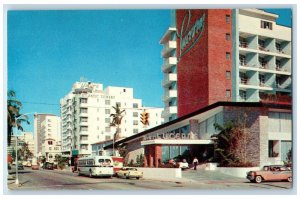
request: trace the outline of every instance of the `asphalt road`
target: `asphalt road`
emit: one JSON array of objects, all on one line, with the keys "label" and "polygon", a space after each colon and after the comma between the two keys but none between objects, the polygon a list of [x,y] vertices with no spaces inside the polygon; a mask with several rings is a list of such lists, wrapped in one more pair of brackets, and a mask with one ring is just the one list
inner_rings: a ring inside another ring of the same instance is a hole
[{"label": "asphalt road", "polygon": [[[95,190],[99,191],[104,190],[113,190],[113,193],[117,193],[117,191],[132,190],[136,191],[143,190],[175,190],[180,191],[181,194],[187,194],[189,190],[201,191],[210,190],[239,190],[256,193],[257,190],[267,190],[271,191],[278,190],[289,192],[292,187],[292,183],[284,182],[266,182],[258,184],[252,183],[245,179],[235,178],[230,179],[226,176],[212,175],[213,173],[198,172],[197,175],[191,171],[183,172],[183,181],[167,181],[163,179],[159,180],[142,179],[138,180],[134,179],[120,179],[115,177],[111,178],[91,178],[83,176],[78,176],[77,173],[73,173],[69,171],[51,170],[32,170],[26,167],[24,171],[19,171],[19,178],[20,186],[15,185],[15,180],[8,180],[8,194],[13,194],[18,193],[18,191],[57,191],[61,190],[74,192],[76,190]],[[11,170],[13,176],[16,174]]]}]

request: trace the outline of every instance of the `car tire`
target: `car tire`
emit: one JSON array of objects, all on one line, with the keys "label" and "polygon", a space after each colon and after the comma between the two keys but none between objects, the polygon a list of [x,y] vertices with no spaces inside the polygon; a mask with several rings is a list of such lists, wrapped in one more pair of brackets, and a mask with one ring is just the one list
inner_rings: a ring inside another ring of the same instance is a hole
[{"label": "car tire", "polygon": [[137,180],[139,180],[139,177],[136,177]]},{"label": "car tire", "polygon": [[290,182],[292,182],[292,177],[290,177],[292,176],[288,177],[287,181]]},{"label": "car tire", "polygon": [[255,179],[256,184],[257,183],[261,183],[262,181],[262,177],[260,176],[256,176]]}]

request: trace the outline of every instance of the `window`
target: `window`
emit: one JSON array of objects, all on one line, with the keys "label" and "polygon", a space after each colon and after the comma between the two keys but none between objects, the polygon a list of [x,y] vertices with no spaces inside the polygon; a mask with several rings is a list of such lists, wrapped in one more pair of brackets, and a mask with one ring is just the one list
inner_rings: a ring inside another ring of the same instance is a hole
[{"label": "window", "polygon": [[244,55],[239,55],[239,62],[241,66],[243,66],[247,65],[246,58],[246,56]]},{"label": "window", "polygon": [[292,127],[291,118],[291,113],[277,112],[269,112],[269,122],[268,120],[269,126],[269,132],[274,133],[291,133],[291,125]]},{"label": "window", "polygon": [[52,149],[52,147],[49,147],[50,152]]},{"label": "window", "polygon": [[88,117],[80,117],[80,122],[88,122]]},{"label": "window", "polygon": [[228,89],[226,91],[226,96],[227,98],[231,97],[231,91],[232,90]]},{"label": "window", "polygon": [[226,23],[230,23],[230,15],[226,15]]},{"label": "window", "polygon": [[111,138],[111,136],[105,136],[105,140],[110,140]]},{"label": "window", "polygon": [[246,91],[240,90],[239,93],[240,98],[242,101],[246,101],[247,97],[246,99]]},{"label": "window", "polygon": [[87,103],[87,100],[89,99],[85,98],[81,98],[80,101],[80,103]]},{"label": "window", "polygon": [[54,143],[52,141],[48,141],[48,145],[52,145]]},{"label": "window", "polygon": [[54,157],[50,154],[49,157],[51,159]]},{"label": "window", "polygon": [[80,149],[83,150],[88,150],[88,145],[80,145]]},{"label": "window", "polygon": [[133,103],[133,108],[138,108],[138,104],[137,103]]},{"label": "window", "polygon": [[126,92],[126,89],[123,89],[123,92]]},{"label": "window", "polygon": [[105,127],[105,132],[111,132],[111,131],[110,127]]},{"label": "window", "polygon": [[268,149],[269,157],[278,157],[279,153],[279,141],[275,140],[269,140],[268,145]]},{"label": "window", "polygon": [[226,33],[226,40],[229,41],[230,41],[230,33]]},{"label": "window", "polygon": [[259,74],[259,82],[260,86],[265,86],[265,75],[263,74]]},{"label": "window", "polygon": [[272,22],[262,21],[261,22],[261,28],[263,29],[267,29],[272,30]]},{"label": "window", "polygon": [[105,100],[105,105],[110,105],[110,100]]},{"label": "window", "polygon": [[229,60],[230,60],[230,52],[226,52],[226,59]]},{"label": "window", "polygon": [[138,120],[133,120],[133,125],[138,125]]},{"label": "window", "polygon": [[282,52],[282,48],[280,43],[276,43],[275,46],[276,44],[276,48],[277,52]]},{"label": "window", "polygon": [[80,108],[80,113],[87,113],[88,111],[88,109],[86,108]]},{"label": "window", "polygon": [[105,123],[110,123],[110,118],[105,118]]},{"label": "window", "polygon": [[110,109],[105,109],[105,114],[110,114]]},{"label": "window", "polygon": [[81,126],[80,129],[80,131],[88,131],[88,126]]},{"label": "window", "polygon": [[81,135],[80,140],[88,140],[88,135]]},{"label": "window", "polygon": [[229,80],[231,79],[231,72],[230,71],[226,71],[226,79]]},{"label": "window", "polygon": [[133,129],[133,133],[136,134],[138,133],[138,129]]},{"label": "window", "polygon": [[133,117],[138,117],[138,112],[133,112]]}]

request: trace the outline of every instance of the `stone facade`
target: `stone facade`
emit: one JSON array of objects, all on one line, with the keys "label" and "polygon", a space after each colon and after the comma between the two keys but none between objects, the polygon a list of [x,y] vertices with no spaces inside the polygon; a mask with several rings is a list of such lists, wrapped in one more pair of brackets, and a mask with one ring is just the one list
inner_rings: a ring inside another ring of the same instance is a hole
[{"label": "stone facade", "polygon": [[261,119],[260,119],[263,114],[265,114],[265,109],[260,107],[228,107],[224,107],[224,123],[232,121],[239,122],[240,122],[245,125],[247,134],[246,149],[247,160],[252,163],[256,166],[260,165],[261,159],[261,154],[260,154],[262,150],[259,149],[263,148],[268,149],[267,146],[263,146],[261,145],[262,139],[260,138],[267,136],[267,131],[261,132],[260,123]]}]

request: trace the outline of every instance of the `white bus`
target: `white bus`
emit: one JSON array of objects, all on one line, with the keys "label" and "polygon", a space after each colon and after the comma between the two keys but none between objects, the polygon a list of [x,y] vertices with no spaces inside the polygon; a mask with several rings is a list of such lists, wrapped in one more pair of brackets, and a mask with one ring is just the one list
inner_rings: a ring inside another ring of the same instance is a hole
[{"label": "white bus", "polygon": [[113,175],[113,161],[111,157],[109,156],[91,156],[87,157],[83,157],[78,159],[77,163],[78,175],[87,175],[90,177],[96,176],[105,177],[112,177]]}]

